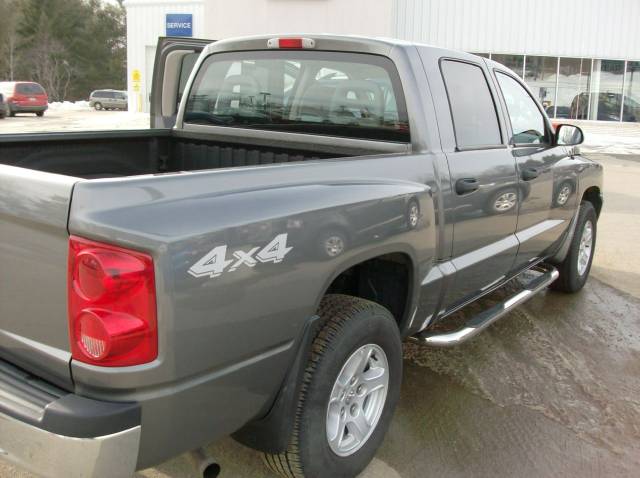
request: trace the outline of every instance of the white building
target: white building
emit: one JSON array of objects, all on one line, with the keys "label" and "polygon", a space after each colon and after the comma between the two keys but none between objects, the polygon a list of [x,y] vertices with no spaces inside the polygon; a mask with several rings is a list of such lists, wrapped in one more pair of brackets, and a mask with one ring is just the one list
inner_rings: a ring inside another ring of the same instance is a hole
[{"label": "white building", "polygon": [[128,67],[130,110],[148,110],[148,97],[157,38],[173,31],[186,36],[215,39],[255,34],[296,32],[354,34],[392,37],[484,54],[503,63],[521,75],[539,97],[551,116],[614,121],[640,121],[640,0],[380,0],[127,0]]}]

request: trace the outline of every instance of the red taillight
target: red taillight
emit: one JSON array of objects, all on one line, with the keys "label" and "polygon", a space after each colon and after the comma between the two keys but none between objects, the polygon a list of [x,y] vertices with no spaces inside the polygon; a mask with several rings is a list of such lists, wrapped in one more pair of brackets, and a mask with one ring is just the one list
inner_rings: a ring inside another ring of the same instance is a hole
[{"label": "red taillight", "polygon": [[315,40],[308,38],[272,38],[267,41],[267,47],[269,48],[292,49],[315,48]]},{"label": "red taillight", "polygon": [[71,236],[69,243],[69,266],[68,279],[69,325],[72,356],[74,360],[101,366],[131,366],[149,362],[157,358],[157,333],[154,271],[152,258],[147,254]]}]

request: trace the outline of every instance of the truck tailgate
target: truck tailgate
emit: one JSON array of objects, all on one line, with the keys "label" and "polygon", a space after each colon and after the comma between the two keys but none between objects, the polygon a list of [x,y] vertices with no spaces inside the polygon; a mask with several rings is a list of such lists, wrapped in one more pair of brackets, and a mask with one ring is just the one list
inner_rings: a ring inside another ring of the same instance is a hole
[{"label": "truck tailgate", "polygon": [[76,178],[0,165],[0,357],[55,383],[68,388],[71,384],[69,365],[70,358],[67,319],[66,289],[68,236],[67,219],[71,194]]}]

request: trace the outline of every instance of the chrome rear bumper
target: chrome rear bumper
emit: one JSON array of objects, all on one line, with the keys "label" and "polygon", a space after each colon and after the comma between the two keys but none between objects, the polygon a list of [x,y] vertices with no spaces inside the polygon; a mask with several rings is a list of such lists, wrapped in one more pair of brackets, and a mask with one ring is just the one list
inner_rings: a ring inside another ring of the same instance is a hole
[{"label": "chrome rear bumper", "polygon": [[111,435],[88,438],[78,438],[58,435],[0,413],[0,458],[7,460],[40,476],[56,478],[94,477],[95,478],[108,477],[112,478],[129,477],[135,472],[138,454],[141,427],[137,426]]}]

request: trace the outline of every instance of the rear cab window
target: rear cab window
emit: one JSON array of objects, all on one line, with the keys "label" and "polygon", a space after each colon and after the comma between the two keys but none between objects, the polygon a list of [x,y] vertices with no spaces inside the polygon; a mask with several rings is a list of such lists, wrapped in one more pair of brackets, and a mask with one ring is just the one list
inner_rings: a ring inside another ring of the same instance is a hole
[{"label": "rear cab window", "polygon": [[209,56],[203,63],[195,78],[187,102],[183,119],[185,123],[317,134],[361,139],[400,142],[410,142],[407,112],[398,74],[393,62],[385,57],[369,54],[316,51],[290,51],[278,50],[219,53]]}]

